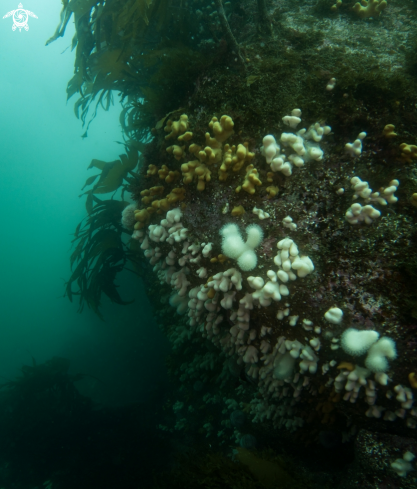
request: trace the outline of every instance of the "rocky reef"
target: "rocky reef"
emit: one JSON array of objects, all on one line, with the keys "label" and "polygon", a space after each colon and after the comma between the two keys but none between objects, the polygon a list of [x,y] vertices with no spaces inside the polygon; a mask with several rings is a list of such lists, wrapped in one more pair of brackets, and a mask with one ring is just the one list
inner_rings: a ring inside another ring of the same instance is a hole
[{"label": "rocky reef", "polygon": [[[207,2],[200,0],[181,4],[151,3],[147,11],[135,8],[133,2],[90,5],[88,12],[74,10],[79,37],[75,77],[68,86],[69,97],[79,90],[83,122],[95,97],[102,103],[115,89],[121,92],[124,108],[121,118],[127,152],[118,163],[92,164],[102,172],[87,181],[87,211],[104,204],[97,196],[123,187],[122,200],[129,192],[132,203],[123,202],[122,227],[112,217],[112,232],[132,236],[128,252],[119,241],[118,251],[139,266],[159,325],[167,334],[174,348],[168,364],[179,391],[171,406],[172,417],[160,426],[167,434],[192,429],[219,449],[234,444],[245,447],[245,435],[267,440],[277,450],[277,437],[295,446],[351,447],[350,455],[358,461],[340,487],[413,487],[413,457],[416,453],[417,407],[413,407],[417,370],[416,222],[417,212],[416,132],[415,5],[407,1],[321,2],[259,1]],[[87,241],[79,242],[79,261],[87,263],[98,255],[85,250]],[[379,446],[378,462],[369,460],[362,454]],[[241,424],[232,422],[230,415],[238,410],[246,420]],[[72,13],[69,5],[64,6],[64,19]],[[107,291],[101,284],[93,290]],[[99,293],[93,307],[99,308]]]}]

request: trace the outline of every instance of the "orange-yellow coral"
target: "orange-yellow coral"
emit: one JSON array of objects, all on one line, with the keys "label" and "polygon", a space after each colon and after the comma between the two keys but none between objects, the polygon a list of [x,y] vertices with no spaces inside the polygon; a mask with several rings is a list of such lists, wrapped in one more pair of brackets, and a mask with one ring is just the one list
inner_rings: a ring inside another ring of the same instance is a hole
[{"label": "orange-yellow coral", "polygon": [[203,164],[199,164],[196,169],[195,172],[198,178],[197,190],[201,191],[205,189],[205,182],[209,182],[211,179],[211,173],[209,169]]},{"label": "orange-yellow coral", "polygon": [[181,142],[189,141],[193,136],[193,133],[189,131],[187,131],[187,132],[178,137],[177,139]]},{"label": "orange-yellow coral", "polygon": [[166,183],[171,183],[177,179],[178,177],[179,179],[180,173],[177,171],[170,171],[168,167],[166,165],[162,165],[161,169],[158,171],[159,177],[160,179],[164,179]]},{"label": "orange-yellow coral", "polygon": [[189,149],[189,152],[193,154],[197,157],[202,148],[198,145],[194,143],[190,145],[188,149]]},{"label": "orange-yellow coral", "polygon": [[270,186],[266,188],[266,192],[268,193],[268,199],[271,199],[276,196],[279,192],[279,188],[276,186]]},{"label": "orange-yellow coral", "polygon": [[397,136],[398,135],[394,132],[395,126],[392,124],[387,124],[384,128],[382,134],[384,137],[388,138],[392,138]]},{"label": "orange-yellow coral", "polygon": [[387,7],[387,3],[386,0],[362,0],[354,5],[353,10],[359,17],[364,18],[372,17],[374,18],[379,17],[381,11]]},{"label": "orange-yellow coral", "polygon": [[160,195],[162,194],[164,190],[164,186],[156,186],[158,187],[153,187],[150,189],[143,190],[141,193],[142,199],[141,199],[144,204],[148,204],[154,200],[155,200],[154,196]]},{"label": "orange-yellow coral", "polygon": [[416,207],[417,207],[417,193],[413,193],[412,197],[411,198],[411,204]]},{"label": "orange-yellow coral", "polygon": [[401,156],[407,163],[411,163],[413,159],[417,158],[417,146],[404,143],[403,142],[400,146],[400,150],[402,151]]},{"label": "orange-yellow coral", "polygon": [[185,199],[185,188],[174,188],[166,197],[165,199],[158,200],[152,201],[152,206],[153,210],[161,211],[165,211],[169,210],[170,206]]},{"label": "orange-yellow coral", "polygon": [[227,256],[223,255],[224,254],[220,254],[216,257],[211,258],[210,262],[213,263],[219,262],[219,263],[223,264],[228,259]]},{"label": "orange-yellow coral", "polygon": [[174,138],[186,132],[189,126],[188,117],[186,114],[182,114],[178,121],[174,121],[170,120],[167,121],[167,125],[165,126],[164,131],[170,133],[164,137],[166,140]]},{"label": "orange-yellow coral", "polygon": [[244,164],[250,163],[250,162],[253,158],[255,155],[254,153],[249,151],[248,148],[248,143],[246,142],[242,144],[239,144],[236,151],[236,155],[233,157],[232,162],[233,166],[232,169],[234,172],[238,171],[242,168]]},{"label": "orange-yellow coral", "polygon": [[181,165],[181,171],[183,175],[183,180],[184,184],[188,184],[192,182],[194,178],[195,174],[195,170],[197,166],[200,163],[197,161],[190,161],[192,162],[185,163]]},{"label": "orange-yellow coral", "polygon": [[203,148],[195,143],[191,144],[189,148],[189,152],[193,154],[202,162],[206,163],[210,165],[216,162],[220,161],[222,153],[221,144],[215,139],[210,137],[209,133],[205,133],[206,142],[206,146]]},{"label": "orange-yellow coral", "polygon": [[164,187],[162,186],[154,186],[156,187],[151,187],[149,190],[149,195],[153,196],[156,195],[161,195],[163,193],[164,189]]},{"label": "orange-yellow coral", "polygon": [[136,221],[137,221],[134,227],[135,230],[141,229],[145,226],[145,222],[149,220],[150,216],[154,211],[153,209],[147,209],[135,210],[134,213]]},{"label": "orange-yellow coral", "polygon": [[231,215],[235,217],[243,215],[245,212],[245,210],[242,205],[238,206],[235,206],[231,212]]},{"label": "orange-yellow coral", "polygon": [[412,388],[416,388],[417,390],[417,374],[414,372],[410,372],[408,376],[409,382]]},{"label": "orange-yellow coral", "polygon": [[167,196],[167,200],[168,200],[170,204],[174,204],[177,202],[183,201],[185,198],[185,189],[183,188],[174,188]]},{"label": "orange-yellow coral", "polygon": [[220,182],[221,181],[225,181],[227,179],[228,175],[227,171],[230,167],[232,164],[233,153],[235,149],[235,146],[231,146],[227,144],[226,144],[224,148],[224,151],[222,163],[219,169],[219,173],[218,173]]},{"label": "orange-yellow coral", "polygon": [[179,161],[184,155],[185,146],[184,146],[173,145],[166,148],[166,151],[171,154],[175,157],[175,159]]},{"label": "orange-yellow coral", "polygon": [[234,124],[232,119],[228,116],[222,116],[220,123],[215,116],[209,124],[209,127],[213,130],[214,136],[213,138],[208,131],[205,135],[205,144],[204,148],[194,143],[189,146],[189,151],[197,157],[200,162],[209,165],[221,162],[222,156],[222,144],[233,132],[233,128]]},{"label": "orange-yellow coral", "polygon": [[156,167],[157,166],[152,164],[148,166],[147,175],[146,175],[147,177],[152,176],[157,174],[158,168]]},{"label": "orange-yellow coral", "polygon": [[208,131],[205,135],[206,142],[205,140],[206,145],[203,149],[199,151],[198,156],[201,161],[210,164],[216,163],[221,161],[222,151],[222,143],[216,139],[211,137]]},{"label": "orange-yellow coral", "polygon": [[197,190],[202,191],[205,189],[205,183],[211,181],[211,173],[205,164],[198,162],[200,161],[195,160],[181,165],[181,171],[184,177],[184,184],[188,184],[192,182],[195,177],[198,181],[197,186]]},{"label": "orange-yellow coral", "polygon": [[341,362],[337,367],[337,369],[345,369],[351,371],[353,371],[355,367],[354,364],[353,364],[349,362]]},{"label": "orange-yellow coral", "polygon": [[262,183],[258,177],[259,173],[252,163],[246,167],[246,174],[244,179],[244,183],[236,188],[237,193],[241,191],[242,189],[246,192],[252,195],[255,193],[256,186],[260,186]]},{"label": "orange-yellow coral", "polygon": [[164,199],[152,201],[152,208],[159,213],[161,212],[159,211],[168,211],[170,208],[170,204],[168,200],[168,198],[164,198]]},{"label": "orange-yellow coral", "polygon": [[342,0],[337,0],[335,4],[331,6],[331,10],[333,11],[337,11],[337,10],[342,4]]},{"label": "orange-yellow coral", "polygon": [[211,289],[207,292],[207,296],[209,299],[213,299],[216,293],[216,292],[213,288],[209,288]]},{"label": "orange-yellow coral", "polygon": [[227,171],[231,168],[235,172],[239,171],[244,164],[249,164],[255,154],[248,151],[248,143],[246,142],[243,144],[239,144],[237,148],[228,144],[226,144],[224,148],[224,152],[222,164],[219,170],[219,181],[225,181],[228,175]]},{"label": "orange-yellow coral", "polygon": [[232,135],[234,131],[233,132],[234,123],[231,117],[223,115],[219,121],[214,116],[209,124],[210,129],[212,129],[216,140],[222,143]]}]

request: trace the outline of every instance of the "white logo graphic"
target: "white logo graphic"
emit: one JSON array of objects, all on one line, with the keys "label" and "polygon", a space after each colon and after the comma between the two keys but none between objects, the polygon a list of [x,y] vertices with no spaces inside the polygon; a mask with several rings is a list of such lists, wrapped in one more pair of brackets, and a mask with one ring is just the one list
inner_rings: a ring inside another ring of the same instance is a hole
[{"label": "white logo graphic", "polygon": [[3,19],[8,17],[13,16],[13,22],[12,30],[15,31],[18,27],[20,32],[23,27],[27,31],[29,30],[28,21],[28,15],[37,19],[38,18],[33,12],[23,9],[23,6],[20,2],[17,9],[9,12],[3,16]]}]

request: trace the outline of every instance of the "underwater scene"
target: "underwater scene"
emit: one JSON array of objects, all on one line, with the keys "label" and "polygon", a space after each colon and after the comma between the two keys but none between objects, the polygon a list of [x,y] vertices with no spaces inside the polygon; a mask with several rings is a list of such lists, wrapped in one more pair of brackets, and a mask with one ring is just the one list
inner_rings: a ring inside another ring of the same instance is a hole
[{"label": "underwater scene", "polygon": [[0,246],[0,489],[225,489],[417,489],[417,319],[417,3],[411,0],[50,0],[46,2],[3,0],[0,30],[0,194],[3,223]]}]

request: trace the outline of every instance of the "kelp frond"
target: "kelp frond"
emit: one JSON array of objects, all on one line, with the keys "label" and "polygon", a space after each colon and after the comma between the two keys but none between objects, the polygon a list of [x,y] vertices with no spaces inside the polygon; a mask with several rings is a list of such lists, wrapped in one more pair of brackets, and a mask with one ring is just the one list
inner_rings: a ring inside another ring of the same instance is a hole
[{"label": "kelp frond", "polygon": [[[98,179],[96,184],[82,195],[87,195],[86,208],[90,215],[93,202],[93,194],[102,194],[114,192],[123,186],[123,191],[122,196],[127,187],[126,186],[129,182],[129,174],[132,174],[138,163],[138,150],[131,145],[127,145],[127,154],[123,154],[118,157],[121,159],[110,162],[105,162],[101,160],[93,159],[87,169],[96,168],[102,172],[88,178],[83,186],[82,191],[87,186],[91,185]],[[123,184],[126,179],[127,184]]]},{"label": "kelp frond", "polygon": [[141,38],[149,24],[149,9],[153,0],[108,0],[104,1],[96,0],[63,0],[60,22],[54,34],[46,43],[47,45],[64,35],[66,27],[73,14],[76,30],[76,35],[73,40],[72,47],[76,47],[75,69],[73,78],[69,82],[67,88],[67,99],[71,98],[76,92],[82,96],[76,103],[76,115],[81,117],[84,126],[90,104],[98,97],[97,103],[92,118],[96,116],[97,108],[101,103],[105,109],[109,106],[111,90],[122,90],[130,83],[138,83],[136,76],[128,64],[132,54],[132,36]]},{"label": "kelp frond", "polygon": [[[135,104],[140,104],[148,116],[140,123],[148,131],[152,127],[151,116],[155,120],[181,97],[191,89],[195,74],[207,65],[208,59],[190,46],[195,45],[193,36],[184,33],[190,33],[190,25],[196,30],[195,22],[190,22],[188,10],[183,8],[181,2],[177,8],[172,4],[173,0],[64,0],[60,22],[55,33],[47,42],[47,45],[64,35],[66,26],[74,13],[76,31],[71,48],[76,49],[74,74],[67,86],[67,99],[78,93],[81,97],[76,101],[74,109],[76,115],[87,128],[83,137],[87,136],[88,126],[95,117],[100,105],[107,111],[111,104],[114,91],[118,91],[123,101],[127,98]],[[95,103],[90,120],[87,118],[90,108]],[[144,132],[140,129],[134,133],[145,138]],[[182,23],[188,23],[188,28],[183,28]],[[132,106],[133,113],[139,107]]]},{"label": "kelp frond", "polygon": [[130,303],[123,300],[118,291],[115,281],[117,276],[127,265],[130,260],[136,270],[140,269],[139,255],[130,249],[123,239],[123,233],[130,234],[121,225],[122,210],[129,204],[125,201],[112,199],[104,200],[99,199],[95,194],[104,194],[117,191],[121,187],[125,190],[134,176],[133,172],[138,162],[138,150],[127,147],[127,154],[121,155],[119,160],[109,162],[93,159],[89,167],[101,170],[101,172],[88,178],[83,188],[93,185],[93,187],[81,195],[87,195],[86,205],[88,216],[77,226],[72,243],[75,248],[70,257],[72,273],[66,285],[66,295],[72,301],[74,296],[79,296],[79,313],[83,310],[85,304],[90,308],[101,318],[100,306],[102,292],[113,302],[123,305]]}]

